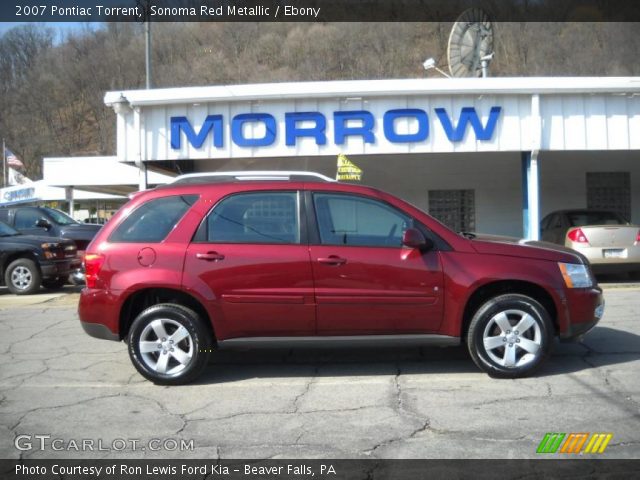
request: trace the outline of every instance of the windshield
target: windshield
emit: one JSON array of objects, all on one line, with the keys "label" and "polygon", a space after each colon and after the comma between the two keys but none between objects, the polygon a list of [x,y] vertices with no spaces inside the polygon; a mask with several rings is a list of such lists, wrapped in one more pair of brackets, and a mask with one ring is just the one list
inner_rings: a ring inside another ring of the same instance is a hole
[{"label": "windshield", "polygon": [[5,223],[0,221],[0,237],[19,235],[20,233]]},{"label": "windshield", "polygon": [[62,225],[67,225],[76,224],[80,222],[78,222],[63,212],[59,210],[47,207],[45,207],[46,212],[51,216],[56,223]]},{"label": "windshield", "polygon": [[593,225],[623,225],[627,223],[616,213],[607,211],[584,211],[580,212],[569,212],[567,216],[572,227],[577,227]]}]

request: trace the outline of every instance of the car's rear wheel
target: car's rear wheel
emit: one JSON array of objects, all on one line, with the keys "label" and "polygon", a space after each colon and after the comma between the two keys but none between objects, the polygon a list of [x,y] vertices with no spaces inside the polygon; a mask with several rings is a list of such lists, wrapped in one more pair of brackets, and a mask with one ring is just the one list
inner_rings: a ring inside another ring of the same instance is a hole
[{"label": "car's rear wheel", "polygon": [[539,302],[527,296],[518,294],[507,294],[492,298],[481,306],[474,315],[468,328],[467,343],[471,356],[480,369],[492,376],[504,378],[516,378],[530,375],[538,369],[550,354],[553,341],[553,327],[549,314]]},{"label": "car's rear wheel", "polygon": [[157,384],[170,385],[184,384],[192,381],[201,374],[207,364],[212,345],[212,334],[197,313],[190,309],[176,304],[159,304],[148,308],[138,315],[131,326],[128,337],[128,348],[131,359],[135,367],[143,376]]},{"label": "car's rear wheel", "polygon": [[10,263],[5,272],[5,284],[12,293],[19,295],[23,295],[35,293],[40,289],[41,283],[41,274],[37,265],[33,260],[26,258],[20,258]]}]

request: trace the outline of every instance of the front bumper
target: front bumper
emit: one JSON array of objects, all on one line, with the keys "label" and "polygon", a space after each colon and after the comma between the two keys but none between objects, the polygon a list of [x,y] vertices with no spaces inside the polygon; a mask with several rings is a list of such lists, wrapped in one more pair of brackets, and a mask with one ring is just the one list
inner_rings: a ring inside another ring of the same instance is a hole
[{"label": "front bumper", "polygon": [[570,321],[565,330],[560,335],[560,339],[564,341],[570,341],[578,339],[587,333],[596,326],[604,314],[605,302],[601,287],[596,287],[587,289],[568,289],[566,298]]},{"label": "front bumper", "polygon": [[49,279],[56,278],[62,276],[67,277],[72,271],[72,260],[62,260],[58,261],[41,262],[40,267],[41,274],[43,279]]}]

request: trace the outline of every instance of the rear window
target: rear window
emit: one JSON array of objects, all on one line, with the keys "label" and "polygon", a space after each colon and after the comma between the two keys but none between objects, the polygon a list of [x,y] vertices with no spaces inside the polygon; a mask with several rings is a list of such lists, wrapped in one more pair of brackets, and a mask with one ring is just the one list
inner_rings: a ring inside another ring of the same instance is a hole
[{"label": "rear window", "polygon": [[577,227],[593,225],[622,225],[626,223],[619,215],[613,212],[601,211],[595,211],[591,212],[569,212],[567,215],[569,222],[572,227]]},{"label": "rear window", "polygon": [[172,196],[155,199],[145,203],[132,212],[116,229],[110,236],[109,241],[115,243],[121,242],[142,243],[155,243],[163,241],[188,210],[198,199],[198,195],[184,195],[180,196]]}]

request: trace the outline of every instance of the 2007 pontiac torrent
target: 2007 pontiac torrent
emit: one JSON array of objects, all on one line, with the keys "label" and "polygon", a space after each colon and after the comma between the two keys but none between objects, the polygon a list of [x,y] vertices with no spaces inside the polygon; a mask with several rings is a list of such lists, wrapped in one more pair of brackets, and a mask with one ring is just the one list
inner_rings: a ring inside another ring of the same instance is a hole
[{"label": "2007 pontiac torrent", "polygon": [[132,364],[145,377],[159,384],[180,384],[192,381],[206,368],[211,350],[230,346],[363,345],[467,345],[475,364],[493,377],[516,378],[534,373],[549,355],[555,337],[572,340],[592,329],[603,315],[604,299],[584,255],[557,245],[506,238],[456,233],[419,209],[391,195],[370,187],[336,182],[320,175],[303,172],[237,172],[224,174],[193,174],[180,177],[171,184],[138,193],[101,229],[86,250],[86,286],[80,297],[79,314],[84,330],[93,337],[127,342]]}]

